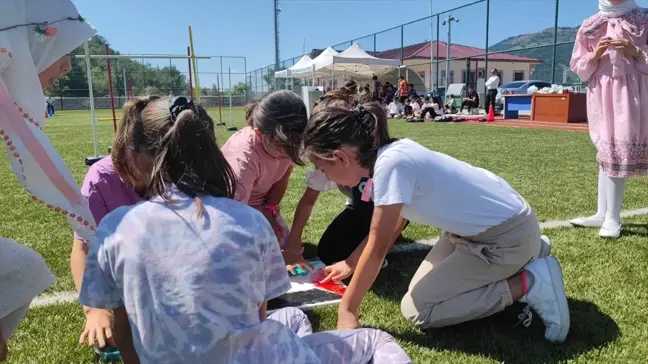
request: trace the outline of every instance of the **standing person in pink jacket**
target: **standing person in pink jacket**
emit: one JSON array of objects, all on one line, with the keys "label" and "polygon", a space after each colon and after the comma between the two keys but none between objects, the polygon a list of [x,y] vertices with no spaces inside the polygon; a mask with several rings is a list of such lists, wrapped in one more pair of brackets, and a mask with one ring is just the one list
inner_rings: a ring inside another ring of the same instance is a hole
[{"label": "standing person in pink jacket", "polygon": [[639,8],[633,0],[599,0],[599,12],[585,21],[578,32],[571,61],[571,69],[584,81],[588,82],[587,106],[590,135],[597,150],[597,160],[599,164],[598,195],[598,212],[593,216],[575,219],[570,222],[575,226],[600,228],[599,236],[606,238],[618,238],[621,234],[621,219],[620,212],[627,178],[648,174],[648,108],[640,106],[648,104],[648,53],[646,26],[648,22],[648,9]]}]

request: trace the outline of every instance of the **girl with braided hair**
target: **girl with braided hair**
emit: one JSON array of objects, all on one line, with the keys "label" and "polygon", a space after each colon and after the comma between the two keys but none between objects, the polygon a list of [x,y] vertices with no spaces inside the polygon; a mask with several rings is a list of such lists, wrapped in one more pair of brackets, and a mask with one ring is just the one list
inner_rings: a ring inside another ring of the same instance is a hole
[{"label": "girl with braided hair", "polygon": [[313,115],[304,133],[303,153],[327,178],[339,184],[353,186],[363,178],[371,178],[364,197],[373,199],[374,209],[366,245],[352,261],[354,266],[336,264],[325,269],[338,280],[353,276],[338,310],[338,329],[357,328],[360,304],[373,283],[393,242],[393,235],[399,224],[400,218],[440,228],[446,231],[418,269],[401,304],[402,315],[421,328],[443,327],[492,315],[517,301],[527,302],[542,318],[546,326],[546,340],[558,342],[565,340],[569,329],[569,314],[560,264],[551,254],[548,239],[541,237],[539,222],[532,208],[506,181],[492,173],[441,153],[432,151],[409,139],[398,140],[389,136],[385,112],[378,103],[370,103],[352,110],[341,108],[329,108]]}]

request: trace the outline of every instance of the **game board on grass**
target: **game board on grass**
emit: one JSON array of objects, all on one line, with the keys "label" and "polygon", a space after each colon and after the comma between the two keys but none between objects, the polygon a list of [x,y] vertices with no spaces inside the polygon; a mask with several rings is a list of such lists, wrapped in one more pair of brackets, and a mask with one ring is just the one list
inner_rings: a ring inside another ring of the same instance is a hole
[{"label": "game board on grass", "polygon": [[325,265],[320,261],[311,261],[310,263],[314,268],[314,270],[302,275],[290,276],[291,284],[291,289],[287,293],[268,302],[268,311],[271,312],[278,309],[286,307],[297,307],[303,310],[308,310],[317,307],[332,305],[339,303],[345,291],[346,287],[343,283],[327,283],[323,284],[319,282],[325,277],[324,270]]}]

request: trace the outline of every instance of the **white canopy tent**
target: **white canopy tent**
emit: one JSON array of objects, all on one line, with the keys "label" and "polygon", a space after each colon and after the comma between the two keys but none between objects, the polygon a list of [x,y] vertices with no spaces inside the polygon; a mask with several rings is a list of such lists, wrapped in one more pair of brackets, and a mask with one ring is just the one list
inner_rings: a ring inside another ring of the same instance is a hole
[{"label": "white canopy tent", "polygon": [[[339,54],[339,53],[331,47],[328,47],[318,56],[309,63],[300,68],[296,68],[291,71],[291,76],[295,78],[305,79],[306,78],[312,78],[319,77],[325,75],[324,73],[317,71],[333,62],[333,57]],[[326,74],[327,76],[330,72]]]},{"label": "white canopy tent", "polygon": [[330,75],[333,74],[342,74],[363,79],[368,79],[374,76],[379,76],[398,68],[400,65],[400,60],[390,59],[382,59],[370,55],[362,49],[358,43],[355,43],[344,51],[332,57],[331,63],[325,65],[315,70],[317,73]]},{"label": "white canopy tent", "polygon": [[301,69],[311,64],[312,60],[310,56],[308,55],[304,55],[299,61],[292,66],[284,70],[279,71],[275,72],[275,78],[288,78],[292,76],[292,74],[293,70],[297,69]]}]

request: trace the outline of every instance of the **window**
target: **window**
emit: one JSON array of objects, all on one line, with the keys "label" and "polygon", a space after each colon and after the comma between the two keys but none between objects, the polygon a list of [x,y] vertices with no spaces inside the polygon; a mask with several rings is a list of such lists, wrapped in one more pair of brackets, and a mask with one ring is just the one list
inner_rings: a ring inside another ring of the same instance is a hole
[{"label": "window", "polygon": [[[440,85],[445,85],[446,75],[446,71],[444,70],[443,69],[440,73],[441,81]],[[448,84],[452,84],[454,81],[454,71],[450,71],[450,75],[448,79]]]},{"label": "window", "polygon": [[514,71],[513,74],[513,81],[521,81],[525,79],[525,71]]},{"label": "window", "polygon": [[462,83],[468,83],[472,84],[476,82],[475,75],[475,73],[472,69],[470,72],[470,79],[466,78],[468,77],[467,72],[466,70],[462,70]]},{"label": "window", "polygon": [[485,78],[485,70],[482,68],[481,67],[478,71],[478,78]]}]

